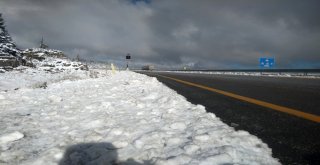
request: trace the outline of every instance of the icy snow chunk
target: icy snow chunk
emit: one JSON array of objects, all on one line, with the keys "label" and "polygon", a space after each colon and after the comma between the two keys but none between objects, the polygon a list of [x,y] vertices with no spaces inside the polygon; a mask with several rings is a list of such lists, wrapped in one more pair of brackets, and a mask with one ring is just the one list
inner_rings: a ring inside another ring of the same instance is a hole
[{"label": "icy snow chunk", "polygon": [[158,98],[160,96],[156,93],[152,93],[140,99],[143,100],[154,100]]},{"label": "icy snow chunk", "polygon": [[59,152],[55,154],[54,153],[54,158],[57,160],[61,160],[63,157],[63,152]]},{"label": "icy snow chunk", "polygon": [[190,145],[183,146],[185,147],[183,148],[187,154],[191,155],[196,152],[196,151],[200,149],[201,148],[197,145],[190,144]]},{"label": "icy snow chunk", "polygon": [[[233,160],[230,155],[226,154],[220,154],[212,156],[211,156],[207,158],[199,163],[201,165],[211,165],[216,164],[214,165],[225,164],[234,164],[232,160]],[[248,163],[250,164],[249,161]]]},{"label": "icy snow chunk", "polygon": [[145,113],[142,111],[140,111],[136,113],[137,116],[141,116]]},{"label": "icy snow chunk", "polygon": [[0,96],[0,100],[2,100],[6,99],[5,96],[1,95]]},{"label": "icy snow chunk", "polygon": [[111,130],[110,133],[110,134],[117,135],[121,135],[123,132],[123,130],[119,128],[115,128]]},{"label": "icy snow chunk", "polygon": [[54,95],[52,95],[48,97],[51,102],[56,103],[61,102],[63,99],[61,97]]},{"label": "icy snow chunk", "polygon": [[53,111],[51,112],[50,112],[46,115],[51,116],[55,116],[59,113],[57,111]]},{"label": "icy snow chunk", "polygon": [[161,138],[161,134],[157,132],[150,132],[152,133],[148,133],[144,134],[140,137],[135,140],[134,139],[133,146],[139,149],[143,149],[142,148],[146,150],[147,149],[163,147],[164,146],[163,142]]},{"label": "icy snow chunk", "polygon": [[161,165],[172,165],[185,164],[189,164],[189,162],[193,159],[186,155],[178,155],[180,156],[173,157],[167,160],[158,160],[156,163],[156,164]]},{"label": "icy snow chunk", "polygon": [[148,123],[147,120],[143,119],[139,121],[139,124],[147,124]]},{"label": "icy snow chunk", "polygon": [[91,134],[86,137],[86,141],[99,141],[103,139],[103,138],[100,134],[95,132],[96,133],[93,133]]},{"label": "icy snow chunk", "polygon": [[23,96],[22,95],[21,100],[26,102],[31,100],[32,98],[27,96]]},{"label": "icy snow chunk", "polygon": [[54,147],[47,150],[46,150],[39,155],[36,156],[38,156],[37,159],[32,159],[29,161],[22,163],[18,163],[18,164],[35,165],[44,165],[42,164],[51,165],[58,164],[61,159],[63,158],[64,154],[64,152],[60,149],[56,147]]},{"label": "icy snow chunk", "polygon": [[14,141],[18,140],[24,137],[24,134],[21,133],[17,131],[7,134],[5,134],[0,136],[0,144],[4,144]]},{"label": "icy snow chunk", "polygon": [[208,141],[210,139],[209,135],[204,134],[202,135],[198,135],[194,137],[195,140],[203,142]]},{"label": "icy snow chunk", "polygon": [[170,128],[177,130],[183,130],[187,128],[185,127],[187,127],[185,123],[181,122],[177,122],[172,124],[171,123]]},{"label": "icy snow chunk", "polygon": [[7,100],[1,100],[0,103],[0,105],[7,105],[14,104],[14,102]]},{"label": "icy snow chunk", "polygon": [[137,140],[133,142],[135,143],[133,144],[136,148],[140,149],[144,146],[144,142],[141,140]]},{"label": "icy snow chunk", "polygon": [[172,108],[171,108],[167,110],[167,113],[172,114],[170,113],[175,113],[176,111],[176,109]]},{"label": "icy snow chunk", "polygon": [[85,123],[85,128],[95,128],[103,126],[104,123],[103,120],[94,120],[92,121],[91,121],[87,123]]},{"label": "icy snow chunk", "polygon": [[198,111],[202,113],[205,113],[206,111],[205,107],[202,105],[198,105],[200,104],[196,105],[197,112]]},{"label": "icy snow chunk", "polygon": [[168,138],[167,145],[171,146],[169,145],[176,145],[181,143],[183,141],[179,138],[170,138],[169,140]]},{"label": "icy snow chunk", "polygon": [[123,148],[127,146],[129,143],[126,141],[116,141],[112,143],[115,147],[119,149],[119,148]]},{"label": "icy snow chunk", "polygon": [[17,131],[14,132],[6,134],[0,136],[0,144],[2,147],[2,148],[6,150],[7,148],[6,144],[10,143],[11,142],[16,141],[24,137],[24,134],[21,133]]},{"label": "icy snow chunk", "polygon": [[[0,151],[0,164],[3,165],[12,164],[8,162],[10,162],[10,160],[15,159],[19,159],[23,158],[21,159],[25,158],[21,155],[23,155],[23,151],[19,150],[21,151],[17,151],[7,150],[10,152],[4,152]],[[3,151],[5,151],[4,149]]]}]

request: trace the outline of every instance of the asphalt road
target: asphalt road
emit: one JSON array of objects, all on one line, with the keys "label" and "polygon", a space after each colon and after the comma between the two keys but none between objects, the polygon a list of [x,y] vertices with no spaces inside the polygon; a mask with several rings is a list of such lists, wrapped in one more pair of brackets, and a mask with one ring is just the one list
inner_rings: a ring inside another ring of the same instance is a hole
[{"label": "asphalt road", "polygon": [[198,84],[247,97],[282,106],[294,109],[319,116],[320,114],[320,79],[289,78],[271,77],[242,76],[224,75],[215,75],[175,73],[139,72],[147,75],[155,77],[161,82],[185,97],[194,104],[200,104],[205,106],[207,111],[213,113],[217,116],[224,122],[238,130],[245,130],[260,138],[272,148],[273,156],[280,159],[281,164],[319,164],[320,160],[320,124],[316,122],[305,119],[254,104],[243,101],[210,91],[181,83],[161,76],[166,76]]}]

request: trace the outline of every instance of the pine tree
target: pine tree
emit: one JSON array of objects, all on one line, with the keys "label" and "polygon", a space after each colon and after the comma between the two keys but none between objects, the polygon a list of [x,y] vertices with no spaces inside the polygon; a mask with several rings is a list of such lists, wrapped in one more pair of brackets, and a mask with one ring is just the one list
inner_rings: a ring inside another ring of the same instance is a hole
[{"label": "pine tree", "polygon": [[6,38],[5,37],[5,30],[4,21],[2,17],[2,15],[0,12],[0,43],[4,43]]},{"label": "pine tree", "polygon": [[12,55],[18,57],[20,56],[20,52],[17,48],[11,37],[6,29],[5,23],[1,13],[0,14],[0,53],[3,54],[7,54]]},{"label": "pine tree", "polygon": [[0,43],[6,43],[10,44],[15,47],[15,44],[14,44],[12,39],[7,30],[6,31],[6,27],[4,23],[5,23],[3,17],[2,19],[2,15],[0,12],[0,34],[1,38]]}]

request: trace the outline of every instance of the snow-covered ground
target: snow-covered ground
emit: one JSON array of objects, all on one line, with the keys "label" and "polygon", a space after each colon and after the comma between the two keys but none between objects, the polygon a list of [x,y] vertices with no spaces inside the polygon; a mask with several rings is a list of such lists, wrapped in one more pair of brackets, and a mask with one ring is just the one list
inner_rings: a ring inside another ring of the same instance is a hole
[{"label": "snow-covered ground", "polygon": [[[115,72],[100,70],[83,71],[79,70],[69,70],[53,73],[43,70],[27,68],[4,73],[0,73],[0,164],[84,164],[112,164],[116,163],[125,164],[240,164],[279,164],[278,160],[272,157],[271,149],[259,139],[245,131],[237,131],[222,122],[214,114],[206,112],[205,107],[191,104],[182,96],[165,86],[154,78],[128,71]],[[47,82],[45,87],[38,85]]]},{"label": "snow-covered ground", "polygon": [[0,69],[0,91],[2,91],[22,88],[25,87],[32,88],[36,88],[43,87],[49,83],[53,83],[66,80],[73,80],[82,79],[86,77],[96,77],[96,75],[93,75],[93,71],[89,72],[83,71],[87,67],[80,62],[72,61],[68,59],[64,58],[57,58],[44,56],[44,60],[40,61],[36,59],[32,60],[33,64],[36,68],[33,68],[22,66],[15,68],[12,71],[8,72],[3,69]]},{"label": "snow-covered ground", "polygon": [[307,78],[320,78],[320,73],[307,73],[307,74],[303,72],[246,72],[238,71],[240,72],[234,71],[152,71],[155,72],[165,72],[182,73],[203,74],[222,75],[235,75],[254,76],[259,76],[278,77],[290,77]]}]

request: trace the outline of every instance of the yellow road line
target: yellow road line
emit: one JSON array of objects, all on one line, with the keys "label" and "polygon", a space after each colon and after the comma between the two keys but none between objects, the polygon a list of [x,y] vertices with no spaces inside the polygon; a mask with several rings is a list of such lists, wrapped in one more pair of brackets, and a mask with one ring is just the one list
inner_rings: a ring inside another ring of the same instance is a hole
[{"label": "yellow road line", "polygon": [[202,85],[186,81],[170,77],[166,76],[158,75],[164,78],[170,79],[181,83],[196,87],[207,90],[213,92],[221,94],[227,96],[240,100],[248,102],[254,104],[264,107],[265,107],[278,111],[292,115],[302,118],[319,123],[320,121],[320,116],[315,115],[307,113],[301,111],[286,107],[277,105],[263,101],[247,97],[232,93],[217,89],[216,89]]}]

